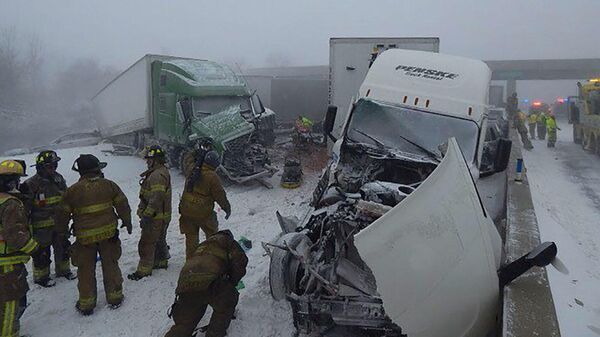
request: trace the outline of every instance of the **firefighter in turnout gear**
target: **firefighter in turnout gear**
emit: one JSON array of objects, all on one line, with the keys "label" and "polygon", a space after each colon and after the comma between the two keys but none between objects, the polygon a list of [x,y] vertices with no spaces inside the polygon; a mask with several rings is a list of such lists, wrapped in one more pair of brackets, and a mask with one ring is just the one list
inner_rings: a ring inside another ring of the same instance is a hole
[{"label": "firefighter in turnout gear", "polygon": [[136,271],[128,276],[129,279],[138,280],[144,277],[151,275],[153,268],[166,268],[168,263],[169,254],[166,242],[166,231],[171,218],[171,181],[169,172],[165,165],[165,154],[163,150],[160,146],[156,145],[147,149],[145,157],[148,168],[141,176],[140,185],[140,201],[137,214],[140,218],[141,236],[138,247],[140,260]]},{"label": "firefighter in turnout gear", "polygon": [[164,337],[187,337],[192,336],[196,327],[204,315],[208,305],[212,306],[213,312],[204,337],[224,337],[235,311],[239,295],[236,286],[245,274],[248,261],[243,249],[234,239],[232,233],[228,230],[223,230],[209,236],[206,241],[202,242],[187,260],[180,273],[176,290],[176,299],[171,309],[170,315],[175,323]]},{"label": "firefighter in turnout gear", "polygon": [[561,130],[560,129],[557,125],[554,114],[549,114],[549,115],[546,120],[546,125],[548,136],[547,143],[547,147],[555,147],[555,145],[557,138],[557,130]]},{"label": "firefighter in turnout gear", "polygon": [[[199,242],[199,231],[201,228],[207,237],[218,231],[218,223],[216,214],[214,210],[214,203],[217,202],[221,208],[226,212],[225,219],[228,219],[231,213],[231,207],[221,182],[215,170],[221,164],[217,153],[213,151],[208,151],[205,156],[201,168],[201,176],[196,180],[191,189],[186,186],[179,205],[180,219],[180,232],[186,236],[186,257],[189,257],[195,250]],[[184,162],[184,172],[192,172],[195,164],[195,160],[188,160]]]},{"label": "firefighter in turnout gear", "polygon": [[546,138],[546,121],[547,117],[545,112],[541,112],[538,114],[537,121],[537,129],[538,139],[543,140]]},{"label": "firefighter in turnout gear", "polygon": [[107,165],[91,154],[82,154],[74,163],[72,169],[80,174],[80,180],[68,188],[63,197],[63,205],[59,219],[59,226],[67,226],[69,219],[73,219],[72,230],[76,240],[72,248],[72,262],[78,269],[78,281],[79,299],[76,304],[77,310],[84,315],[91,315],[96,305],[97,294],[96,283],[96,262],[99,255],[103,272],[104,287],[108,304],[113,308],[118,308],[121,304],[123,299],[122,286],[122,275],[118,263],[121,253],[121,244],[118,233],[118,218],[122,221],[121,227],[125,227],[130,235],[132,231],[131,211],[126,197],[117,184],[103,177],[102,170]]},{"label": "firefighter in turnout gear", "polygon": [[19,320],[25,309],[27,303],[26,294],[29,289],[27,282],[27,272],[25,266],[31,256],[39,247],[32,234],[31,229],[28,225],[24,204],[17,197],[20,177],[25,176],[24,166],[14,160],[6,160],[0,163],[0,320],[0,337],[19,337]]},{"label": "firefighter in turnout gear", "polygon": [[531,140],[536,138],[536,126],[537,122],[538,114],[532,111],[528,117],[529,136]]},{"label": "firefighter in turnout gear", "polygon": [[24,183],[28,192],[32,197],[30,220],[34,237],[40,245],[40,249],[33,255],[33,279],[35,283],[45,287],[55,286],[55,282],[50,278],[51,246],[54,252],[55,272],[57,277],[63,277],[70,280],[76,277],[70,270],[70,262],[69,251],[70,247],[68,227],[58,228],[55,222],[57,210],[61,207],[62,197],[67,187],[64,177],[56,172],[60,159],[54,151],[43,151],[36,157],[36,174]]},{"label": "firefighter in turnout gear", "polygon": [[527,133],[527,129],[525,125],[527,118],[527,116],[522,111],[518,110],[515,121],[516,123],[516,128],[518,132],[520,135],[523,145],[525,149],[530,150],[534,147],[533,146],[529,138]]}]

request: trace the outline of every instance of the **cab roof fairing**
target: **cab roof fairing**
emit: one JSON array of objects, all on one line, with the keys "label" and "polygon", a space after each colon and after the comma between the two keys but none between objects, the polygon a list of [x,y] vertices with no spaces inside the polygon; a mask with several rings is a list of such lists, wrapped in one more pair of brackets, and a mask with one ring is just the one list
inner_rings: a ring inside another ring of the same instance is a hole
[{"label": "cab roof fairing", "polygon": [[184,60],[176,59],[162,62],[162,71],[167,73],[183,82],[190,87],[198,88],[203,91],[206,91],[207,95],[214,95],[219,94],[226,95],[249,96],[250,92],[245,82],[228,67],[224,65],[209,61],[201,60]]},{"label": "cab roof fairing", "polygon": [[[492,73],[488,66],[482,61],[466,58],[435,53],[396,49],[391,49],[382,53],[373,64],[359,90],[359,98],[368,97],[372,99],[403,105],[473,120],[479,124],[483,118],[488,106],[489,85]],[[419,102],[414,104],[417,97]]]}]

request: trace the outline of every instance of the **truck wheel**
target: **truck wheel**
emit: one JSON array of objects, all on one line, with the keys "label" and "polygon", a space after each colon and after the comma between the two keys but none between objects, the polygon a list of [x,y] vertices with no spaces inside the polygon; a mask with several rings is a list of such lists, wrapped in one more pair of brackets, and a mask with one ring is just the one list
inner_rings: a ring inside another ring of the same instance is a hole
[{"label": "truck wheel", "polygon": [[[285,299],[286,295],[292,293],[296,288],[297,279],[293,276],[298,276],[298,268],[300,268],[296,258],[289,251],[278,248],[273,248],[271,254],[269,270],[269,284],[272,297],[276,300],[280,300]],[[310,238],[304,234],[294,232],[283,235],[276,242],[277,245],[284,246],[285,242],[291,247],[297,251],[302,251],[308,247],[311,243]]]}]

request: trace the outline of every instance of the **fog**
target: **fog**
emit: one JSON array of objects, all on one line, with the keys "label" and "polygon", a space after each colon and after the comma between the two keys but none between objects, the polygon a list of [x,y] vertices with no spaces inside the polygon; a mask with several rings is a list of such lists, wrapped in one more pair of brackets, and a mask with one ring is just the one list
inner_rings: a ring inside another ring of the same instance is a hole
[{"label": "fog", "polygon": [[[597,15],[600,11],[600,1],[584,0],[563,2],[538,0],[522,1],[401,1],[397,0],[363,1],[348,0],[332,1],[313,0],[299,1],[235,1],[139,0],[131,1],[109,0],[95,2],[72,0],[42,1],[0,0],[0,110],[3,120],[0,130],[0,150],[51,138],[67,130],[75,133],[74,126],[93,129],[93,123],[85,112],[85,102],[112,77],[148,52],[214,60],[234,65],[242,69],[267,66],[320,65],[328,63],[328,38],[333,37],[356,36],[435,36],[441,39],[441,52],[487,60],[569,58],[600,58],[600,36],[597,32]],[[519,84],[519,96],[549,100],[575,93],[575,81],[562,81],[557,83],[530,82]],[[14,116],[25,116],[24,121]]]}]

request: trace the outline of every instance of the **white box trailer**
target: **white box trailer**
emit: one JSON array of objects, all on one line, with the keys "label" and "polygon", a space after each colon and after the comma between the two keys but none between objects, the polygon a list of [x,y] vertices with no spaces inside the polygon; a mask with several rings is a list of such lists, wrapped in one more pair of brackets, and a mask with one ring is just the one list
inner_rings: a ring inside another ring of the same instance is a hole
[{"label": "white box trailer", "polygon": [[370,67],[378,55],[386,50],[395,48],[434,52],[439,52],[439,38],[393,37],[389,38],[330,38],[329,85],[329,104],[339,107],[334,128],[333,135],[339,137],[353,97],[356,97]]},{"label": "white box trailer", "polygon": [[128,134],[138,131],[153,128],[152,99],[152,72],[151,68],[152,62],[179,59],[188,59],[184,58],[162,55],[147,54],[141,58],[106,85],[91,99],[94,113],[101,136],[105,138]]}]

